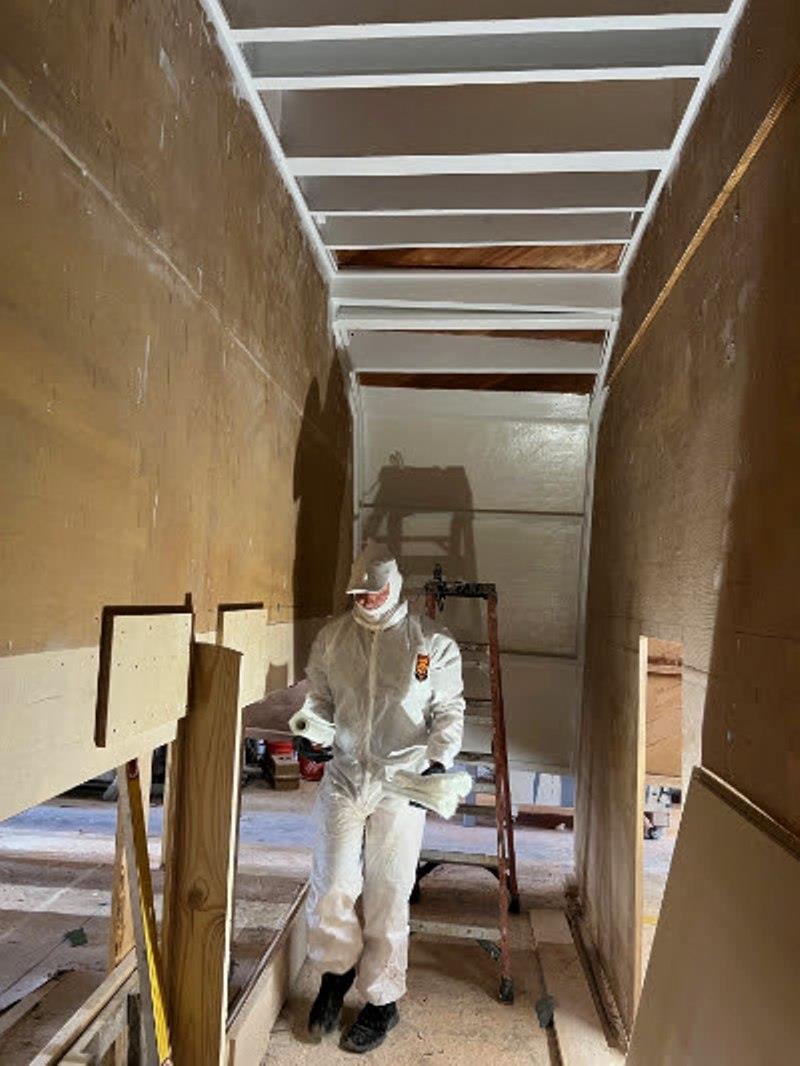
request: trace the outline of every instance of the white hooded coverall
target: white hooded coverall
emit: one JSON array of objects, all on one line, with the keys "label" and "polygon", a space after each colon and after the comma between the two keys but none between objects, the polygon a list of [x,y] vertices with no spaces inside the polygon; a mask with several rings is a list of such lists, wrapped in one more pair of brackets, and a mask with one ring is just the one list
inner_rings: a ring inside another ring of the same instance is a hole
[{"label": "white hooded coverall", "polygon": [[[434,760],[450,768],[462,742],[464,706],[460,648],[435,621],[409,615],[406,601],[399,602],[400,577],[389,583],[393,593],[375,623],[359,607],[327,624],[314,642],[306,671],[312,688],[303,706],[335,724],[332,761],[327,764],[317,803],[318,822],[308,900],[309,956],[320,971],[343,974],[359,963],[357,988],[367,1001],[378,1006],[392,1002],[404,995],[408,945],[409,898],[414,884],[426,812],[384,792],[384,782],[399,769],[420,773]],[[363,895],[363,932],[355,908],[359,895]]]}]

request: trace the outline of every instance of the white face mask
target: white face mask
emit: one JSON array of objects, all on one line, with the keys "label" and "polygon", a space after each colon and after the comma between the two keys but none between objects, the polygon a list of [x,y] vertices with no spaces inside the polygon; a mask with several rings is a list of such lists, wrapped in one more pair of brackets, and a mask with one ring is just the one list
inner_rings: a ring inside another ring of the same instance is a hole
[{"label": "white face mask", "polygon": [[382,606],[372,609],[368,609],[360,605],[356,600],[353,604],[353,612],[357,620],[362,622],[368,626],[380,627],[382,623],[389,620],[399,605],[402,588],[403,579],[396,565],[389,577],[389,594]]}]

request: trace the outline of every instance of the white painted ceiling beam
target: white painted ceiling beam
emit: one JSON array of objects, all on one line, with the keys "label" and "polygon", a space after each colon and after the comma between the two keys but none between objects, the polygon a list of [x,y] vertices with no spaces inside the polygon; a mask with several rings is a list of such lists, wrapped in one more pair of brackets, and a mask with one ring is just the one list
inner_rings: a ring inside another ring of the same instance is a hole
[{"label": "white painted ceiling beam", "polygon": [[350,331],[462,330],[467,329],[490,330],[605,330],[611,328],[616,320],[616,312],[585,314],[568,312],[560,313],[543,313],[532,311],[492,311],[463,308],[455,310],[419,307],[387,307],[353,306],[342,304],[335,309],[333,320],[334,329],[340,337]]},{"label": "white painted ceiling beam", "polygon": [[639,172],[488,175],[444,175],[376,178],[305,178],[299,184],[311,210],[323,214],[349,213],[382,215],[462,213],[611,211],[640,211],[646,202],[650,181],[648,172]]},{"label": "white painted ceiling beam", "polygon": [[511,245],[569,245],[625,242],[631,237],[633,229],[633,213],[616,212],[607,214],[547,214],[416,217],[352,217],[332,216],[324,220],[319,227],[323,239],[329,247],[346,249],[369,248],[437,247]]},{"label": "white painted ceiling beam", "polygon": [[288,160],[290,169],[296,177],[319,176],[337,177],[368,176],[376,177],[449,174],[558,173],[604,171],[629,171],[638,166],[650,170],[660,170],[668,161],[670,152],[665,150],[639,150],[614,152],[514,153],[451,155],[400,155],[340,157],[295,157]]},{"label": "white painted ceiling beam", "polygon": [[352,305],[415,306],[450,308],[472,307],[499,310],[521,308],[537,311],[556,312],[565,310],[592,313],[617,309],[621,302],[621,280],[618,274],[550,271],[510,270],[448,270],[444,269],[354,270],[339,270],[331,283],[331,296],[334,302]]},{"label": "white painted ceiling beam", "polygon": [[[694,86],[691,80],[666,80],[653,82],[600,82],[588,89],[580,84],[555,84],[423,87],[416,88],[293,92],[282,93],[280,116],[280,138],[287,157],[365,157],[414,155],[517,154],[648,151],[668,148]],[[649,169],[647,163],[627,169]]]},{"label": "white painted ceiling beam", "polygon": [[597,33],[550,33],[452,37],[247,43],[242,46],[257,90],[276,90],[441,85],[529,82],[578,81],[666,78],[698,78],[718,31],[707,29],[659,31],[609,31]]},{"label": "white painted ceiling beam", "polygon": [[393,0],[268,0],[225,0],[230,20],[239,40],[267,40],[290,41],[382,37],[411,37],[503,33],[548,27],[556,31],[629,28],[678,28],[688,26],[719,26],[727,8],[727,0],[470,0],[406,0],[402,5]]},{"label": "white painted ceiling beam", "polygon": [[601,348],[600,343],[570,341],[452,334],[387,332],[353,332],[349,346],[350,363],[355,371],[408,372],[480,372],[595,373],[600,366]]}]

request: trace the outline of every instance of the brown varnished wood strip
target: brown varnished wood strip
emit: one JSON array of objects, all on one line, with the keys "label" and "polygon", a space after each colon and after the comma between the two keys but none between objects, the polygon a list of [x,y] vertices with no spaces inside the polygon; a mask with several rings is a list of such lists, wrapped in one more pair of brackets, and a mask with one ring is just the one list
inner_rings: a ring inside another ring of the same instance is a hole
[{"label": "brown varnished wood strip", "polygon": [[593,271],[616,270],[624,244],[600,244],[595,245],[580,245],[528,246],[506,245],[474,247],[430,247],[343,249],[336,251],[337,264],[340,268],[379,269],[409,268],[454,269],[519,269]]}]

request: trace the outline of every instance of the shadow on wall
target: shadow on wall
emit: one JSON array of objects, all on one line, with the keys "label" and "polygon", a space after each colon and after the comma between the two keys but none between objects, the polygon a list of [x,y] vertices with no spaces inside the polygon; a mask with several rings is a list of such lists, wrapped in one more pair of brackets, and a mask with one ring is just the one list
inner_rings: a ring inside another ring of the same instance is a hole
[{"label": "shadow on wall", "polygon": [[368,491],[367,517],[364,526],[364,538],[387,544],[396,556],[408,586],[420,587],[430,578],[436,563],[441,563],[447,579],[477,580],[472,508],[472,493],[464,467],[406,467],[396,452],[390,464],[381,469],[374,490]]},{"label": "shadow on wall", "polygon": [[[315,378],[307,392],[294,463],[293,495],[297,508],[295,552],[293,575],[293,599],[295,618],[299,620],[325,617],[343,608],[342,592],[350,567],[351,514],[349,484],[349,461],[352,437],[344,378],[338,361],[333,361],[323,403],[319,383]],[[308,626],[296,625],[294,631],[295,668],[298,680],[302,676],[309,648]]]},{"label": "shadow on wall", "polygon": [[[364,537],[386,544],[396,556],[404,578],[406,591],[416,610],[423,610],[421,595],[425,582],[431,578],[436,564],[441,564],[446,580],[479,581],[473,525],[473,500],[471,487],[464,467],[405,467],[400,453],[393,453],[388,464],[383,466],[376,482],[366,493]],[[466,637],[475,632],[475,639],[481,639],[481,607],[477,601],[462,601],[456,610],[451,602],[449,615]]]}]

